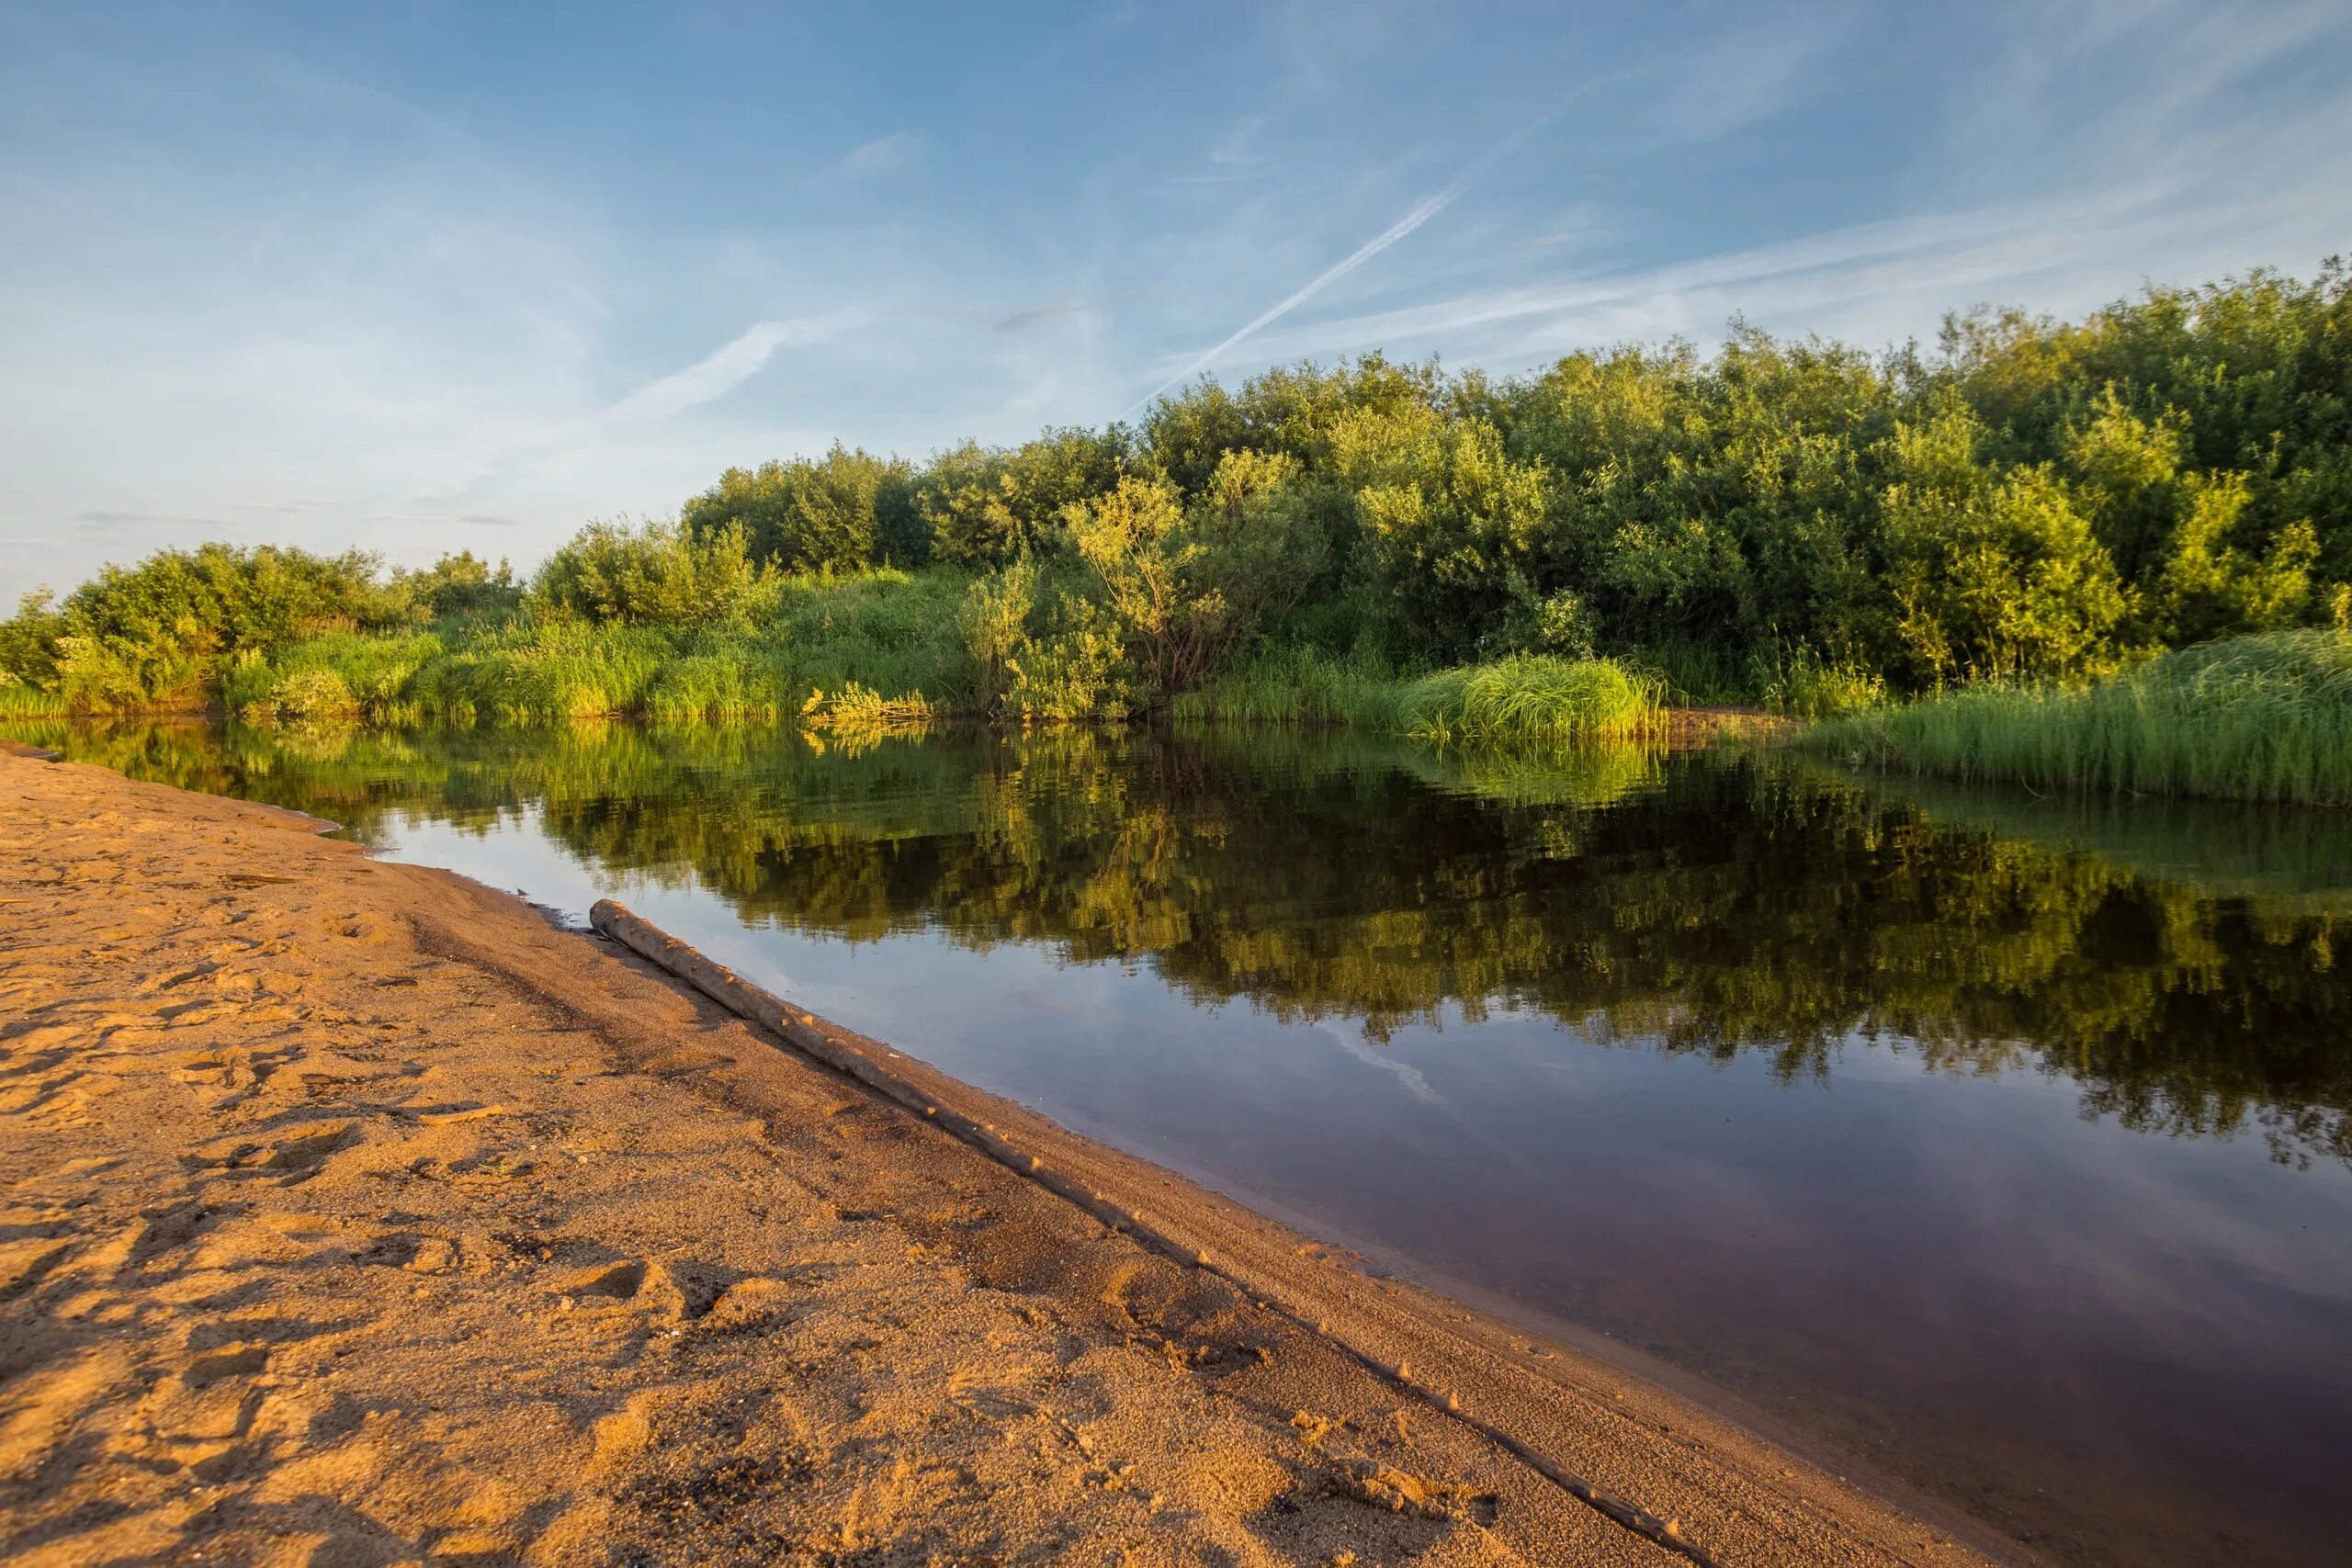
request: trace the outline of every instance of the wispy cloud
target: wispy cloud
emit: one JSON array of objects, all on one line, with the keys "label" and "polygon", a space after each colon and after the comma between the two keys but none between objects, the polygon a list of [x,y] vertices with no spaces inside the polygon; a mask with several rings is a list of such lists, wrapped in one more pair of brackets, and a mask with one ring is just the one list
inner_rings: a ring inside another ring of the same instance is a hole
[{"label": "wispy cloud", "polygon": [[1425,1103],[1442,1106],[1448,1103],[1419,1069],[1376,1049],[1336,1026],[1322,1025],[1322,1032],[1351,1057],[1365,1065],[1395,1076],[1412,1097]]},{"label": "wispy cloud", "polygon": [[[2030,204],[1860,225],[1789,242],[1730,251],[1663,265],[1556,279],[1518,288],[1473,291],[1395,310],[1322,321],[1272,345],[1281,355],[1341,352],[1355,346],[1440,340],[1458,351],[1488,328],[1515,327],[1517,337],[1489,348],[1552,346],[1573,325],[1595,343],[1610,341],[1604,323],[1621,321],[1620,338],[1680,332],[1691,309],[1746,309],[1764,313],[1798,297],[1852,296],[1869,283],[1883,287],[1894,276],[1962,284],[1988,269],[1996,274],[2051,257],[2052,237],[2072,231],[2082,237],[2063,246],[2066,254],[2099,245],[2100,224],[2116,214],[2083,205]],[[2062,231],[2062,218],[2076,227]]]},{"label": "wispy cloud", "polygon": [[1131,415],[1172,388],[1193,377],[1249,339],[1422,227],[1454,201],[1487,169],[1524,144],[1549,119],[1548,114],[1529,122],[1494,145],[1461,171],[1451,183],[1426,198],[1385,230],[1256,317],[1141,398],[1126,412]]},{"label": "wispy cloud", "polygon": [[1931,326],[1939,311],[1987,299],[2025,299],[2072,310],[2091,307],[2133,288],[2145,275],[2116,266],[2117,256],[2210,251],[2193,263],[2192,276],[2222,272],[2251,237],[2272,248],[2310,225],[2310,208],[2293,198],[2181,209],[2151,201],[2146,191],[2117,191],[2102,198],[2079,197],[1942,213],[1865,225],[1659,265],[1458,295],[1396,310],[1321,321],[1260,344],[1262,353],[1283,358],[1434,341],[1455,358],[1521,363],[1580,347],[1714,332],[1736,313],[1781,331],[1824,330],[1866,342],[1876,332],[1900,336]]},{"label": "wispy cloud", "polygon": [[843,173],[855,176],[870,175],[906,166],[920,159],[927,146],[920,135],[902,131],[883,136],[858,146],[843,157],[841,166]]},{"label": "wispy cloud", "polygon": [[840,335],[867,319],[865,311],[844,309],[808,317],[758,321],[725,345],[691,367],[645,384],[603,411],[599,422],[611,424],[639,423],[665,418],[721,397],[758,373],[779,348],[814,345]]}]

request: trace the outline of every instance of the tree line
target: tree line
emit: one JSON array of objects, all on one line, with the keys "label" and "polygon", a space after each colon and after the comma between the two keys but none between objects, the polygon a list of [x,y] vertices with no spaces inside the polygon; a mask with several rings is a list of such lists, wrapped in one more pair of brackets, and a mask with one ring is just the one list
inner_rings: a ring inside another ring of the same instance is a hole
[{"label": "tree line", "polygon": [[956,630],[980,705],[1048,718],[1135,711],[1204,687],[1274,648],[1408,671],[1534,654],[1644,661],[1690,697],[1778,694],[1803,707],[1992,679],[2075,678],[2172,647],[2352,615],[2352,272],[2332,259],[2308,282],[2266,271],[2197,288],[2151,288],[2074,322],[1986,308],[1949,318],[1936,342],[1882,351],[1735,326],[1712,355],[1680,342],[1572,354],[1536,374],[1505,378],[1381,356],[1273,369],[1230,388],[1208,378],[1157,400],[1136,423],[1052,429],[1014,446],[953,446],[921,463],[848,447],[727,471],[666,523],[591,525],[523,583],[469,555],[388,578],[369,558],[209,546],[107,570],[60,600],[35,595],[0,630],[0,666],[16,684],[129,707],[217,690],[225,667],[322,630],[390,630],[440,618],[751,629],[773,613],[778,580],[899,572],[967,577]]}]

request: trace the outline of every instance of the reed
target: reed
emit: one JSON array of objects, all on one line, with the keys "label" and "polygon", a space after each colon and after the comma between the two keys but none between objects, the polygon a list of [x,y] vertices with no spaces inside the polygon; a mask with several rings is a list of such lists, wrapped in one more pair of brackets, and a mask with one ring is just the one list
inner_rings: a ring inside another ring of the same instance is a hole
[{"label": "reed", "polygon": [[2015,782],[2045,793],[2128,793],[2352,806],[2352,632],[2316,628],[2233,639],[2183,649],[2083,687],[1984,686],[1814,726],[1798,743],[1866,765],[1969,780]]}]

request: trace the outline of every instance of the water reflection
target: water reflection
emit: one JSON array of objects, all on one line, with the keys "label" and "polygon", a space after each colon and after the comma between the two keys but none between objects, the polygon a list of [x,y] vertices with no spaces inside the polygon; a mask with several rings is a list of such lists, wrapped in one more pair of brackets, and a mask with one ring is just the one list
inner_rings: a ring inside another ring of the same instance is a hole
[{"label": "water reflection", "polygon": [[1897,1043],[1931,1073],[2052,1075],[2077,1086],[2082,1111],[2143,1133],[2206,1138],[2253,1130],[2281,1162],[2352,1159],[2352,992],[2337,962],[2338,924],[2352,907],[2352,829],[2325,813],[2033,801],[2030,796],[1859,782],[1765,758],[1695,759],[1617,750],[1541,767],[1330,736],[942,733],[847,754],[783,730],[593,728],[301,735],[153,726],[48,733],[46,741],[144,778],[261,798],[334,818],[365,840],[420,818],[481,833],[527,807],[542,832],[597,871],[717,895],[746,923],[859,942],[929,931],[965,947],[1037,943],[1069,961],[1140,964],[1196,1003],[1242,998],[1284,1021],[1347,1021],[1377,1046],[1405,1025],[1522,1010],[1577,1026],[1587,1038],[1722,1059],[1760,1052],[1781,1081],[1828,1079],[1849,1042]]},{"label": "water reflection", "polygon": [[591,729],[293,736],[138,726],[44,737],[136,775],[312,810],[385,849],[576,908],[613,892],[729,964],[956,1073],[1551,1330],[1603,1334],[1609,1354],[1647,1353],[1744,1401],[1741,1413],[1850,1473],[1892,1476],[1973,1516],[2036,1562],[2301,1563],[2342,1555],[2341,1465],[2352,1431],[2352,986],[2336,960],[2336,925],[2352,911],[2352,822],[2343,814],[2098,803],[1853,780],[1779,761],[1607,751],[1542,768],[1330,736],[941,733],[846,753],[783,731]]}]

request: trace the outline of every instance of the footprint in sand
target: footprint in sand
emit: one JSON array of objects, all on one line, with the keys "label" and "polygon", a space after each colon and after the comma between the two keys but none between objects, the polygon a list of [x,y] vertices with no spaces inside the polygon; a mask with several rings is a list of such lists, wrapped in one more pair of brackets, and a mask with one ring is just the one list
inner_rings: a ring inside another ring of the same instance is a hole
[{"label": "footprint in sand", "polygon": [[139,1270],[163,1253],[187,1245],[215,1212],[193,1197],[183,1197],[153,1206],[139,1215],[123,1258],[126,1270]]},{"label": "footprint in sand", "polygon": [[326,1158],[355,1139],[358,1124],[347,1121],[299,1122],[274,1134],[226,1138],[203,1145],[180,1160],[189,1169],[213,1169],[246,1174],[276,1173],[285,1176],[290,1183],[308,1179]]},{"label": "footprint in sand", "polygon": [[662,1262],[630,1257],[594,1264],[557,1280],[552,1288],[575,1310],[617,1310],[646,1313],[669,1321],[694,1322],[706,1318],[745,1278],[738,1271],[691,1260]]},{"label": "footprint in sand", "polygon": [[1042,1407],[1045,1389],[1053,1375],[1050,1366],[1012,1367],[998,1365],[986,1368],[960,1367],[950,1375],[948,1390],[951,1398],[982,1418],[993,1422],[1010,1421],[1033,1413]]},{"label": "footprint in sand", "polygon": [[184,1082],[203,1086],[249,1089],[261,1088],[278,1068],[295,1055],[291,1051],[258,1052],[247,1047],[229,1047],[193,1053],[180,1058],[174,1066],[175,1074]]},{"label": "footprint in sand", "polygon": [[204,1388],[225,1378],[255,1375],[266,1370],[270,1353],[267,1347],[260,1345],[241,1345],[194,1357],[180,1372],[182,1384],[191,1389]]}]

